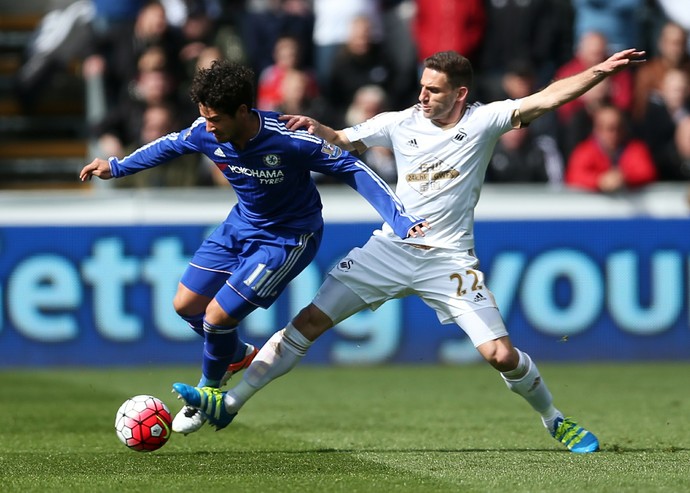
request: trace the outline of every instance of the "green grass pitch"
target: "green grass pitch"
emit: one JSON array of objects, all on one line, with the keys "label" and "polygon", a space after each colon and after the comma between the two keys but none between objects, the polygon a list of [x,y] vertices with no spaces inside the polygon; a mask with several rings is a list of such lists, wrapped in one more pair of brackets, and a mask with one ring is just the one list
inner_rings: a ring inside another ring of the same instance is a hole
[{"label": "green grass pitch", "polygon": [[174,435],[161,450],[151,453],[131,452],[119,442],[113,429],[115,412],[125,399],[140,392],[157,395],[176,413],[182,405],[169,393],[172,381],[196,382],[197,369],[189,367],[0,371],[0,492],[183,492],[214,491],[243,492],[616,492],[690,492],[690,363],[649,363],[645,364],[540,364],[541,370],[554,395],[557,406],[599,435],[603,451],[585,456],[569,453],[545,433],[537,416],[521,398],[510,392],[489,365],[445,366],[320,367],[304,365],[276,381],[248,403],[230,427],[218,433],[208,426],[190,437]]}]

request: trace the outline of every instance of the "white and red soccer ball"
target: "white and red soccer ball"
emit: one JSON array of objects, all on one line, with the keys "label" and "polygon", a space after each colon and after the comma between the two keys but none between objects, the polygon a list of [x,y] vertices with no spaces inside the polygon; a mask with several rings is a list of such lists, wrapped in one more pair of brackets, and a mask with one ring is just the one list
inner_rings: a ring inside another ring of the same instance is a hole
[{"label": "white and red soccer ball", "polygon": [[129,448],[138,451],[153,451],[162,447],[170,439],[172,418],[169,409],[160,399],[150,395],[137,395],[125,401],[118,409],[115,420],[115,428],[118,438]]}]

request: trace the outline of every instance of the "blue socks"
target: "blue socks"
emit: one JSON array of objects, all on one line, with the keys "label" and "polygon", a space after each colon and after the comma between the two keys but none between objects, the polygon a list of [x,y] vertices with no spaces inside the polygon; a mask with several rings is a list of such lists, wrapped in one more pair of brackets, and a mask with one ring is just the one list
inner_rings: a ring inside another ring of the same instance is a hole
[{"label": "blue socks", "polygon": [[204,313],[201,313],[197,315],[188,316],[184,316],[180,315],[182,319],[186,321],[190,328],[196,332],[196,333],[202,337],[204,337],[204,332],[203,323]]},{"label": "blue socks", "polygon": [[222,378],[226,371],[228,366],[235,358],[239,347],[244,352],[244,344],[240,344],[239,336],[235,327],[230,328],[211,324],[204,319],[203,324],[203,329],[205,334],[205,338],[202,367],[202,376],[199,386],[205,386],[218,387]]},{"label": "blue socks", "polygon": [[214,325],[203,319],[203,334],[205,338],[202,366],[202,375],[198,386],[218,387],[223,376],[227,370],[228,365],[240,361],[245,357],[247,345],[239,337],[236,326],[232,328]]}]

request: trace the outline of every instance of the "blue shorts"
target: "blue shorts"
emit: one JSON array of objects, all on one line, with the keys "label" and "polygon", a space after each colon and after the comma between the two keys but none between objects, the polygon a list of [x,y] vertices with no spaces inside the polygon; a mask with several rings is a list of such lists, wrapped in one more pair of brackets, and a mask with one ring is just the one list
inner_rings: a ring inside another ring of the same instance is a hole
[{"label": "blue shorts", "polygon": [[322,239],[323,227],[314,232],[298,234],[270,231],[254,228],[245,223],[240,228],[228,222],[220,225],[199,247],[181,279],[181,283],[195,293],[215,299],[225,312],[237,320],[241,320],[258,307],[268,308],[292,280],[310,264],[317,252]]}]

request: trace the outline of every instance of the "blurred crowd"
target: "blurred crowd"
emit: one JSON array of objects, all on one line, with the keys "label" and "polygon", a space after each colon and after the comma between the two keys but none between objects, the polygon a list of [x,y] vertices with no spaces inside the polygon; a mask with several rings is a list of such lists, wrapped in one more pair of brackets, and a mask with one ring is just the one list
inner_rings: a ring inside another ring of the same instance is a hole
[{"label": "blurred crowd", "polygon": [[[335,128],[354,125],[383,111],[405,109],[416,102],[421,62],[433,52],[453,49],[471,59],[476,74],[470,99],[483,102],[527,96],[557,78],[567,77],[606,59],[613,52],[629,47],[647,50],[648,61],[634,70],[621,72],[578,99],[537,120],[528,128],[510,131],[500,139],[487,172],[488,183],[542,183],[608,193],[638,187],[656,181],[690,181],[690,4],[670,0],[119,0],[81,0],[86,11],[88,35],[78,48],[85,80],[102,80],[106,113],[89,127],[102,155],[122,156],[143,144],[189,125],[199,115],[186,94],[195,70],[221,58],[248,64],[256,72],[257,108],[293,114],[308,114]],[[214,171],[215,167],[197,157],[123,180],[124,186],[194,186],[226,183]],[[361,158],[390,183],[397,179],[393,157],[387,150],[372,148]],[[25,91],[40,91],[42,73],[22,82]]]}]

